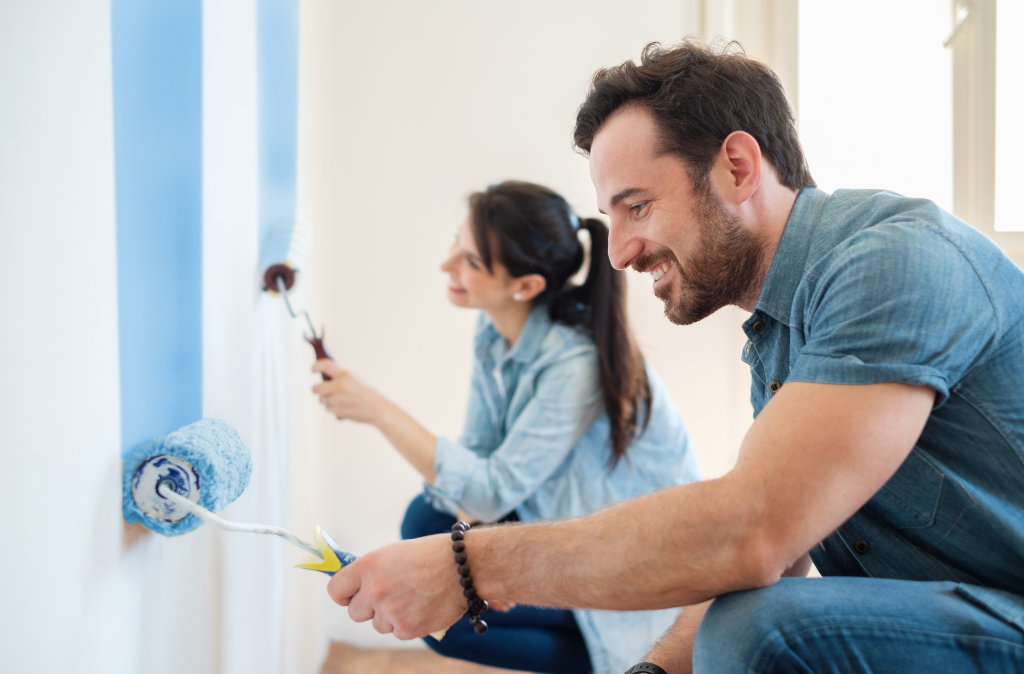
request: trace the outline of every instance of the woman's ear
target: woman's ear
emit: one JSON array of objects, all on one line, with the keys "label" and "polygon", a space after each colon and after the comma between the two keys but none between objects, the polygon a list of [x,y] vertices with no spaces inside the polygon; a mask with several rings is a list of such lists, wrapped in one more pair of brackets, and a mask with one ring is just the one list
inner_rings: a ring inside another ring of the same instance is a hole
[{"label": "woman's ear", "polygon": [[513,286],[513,295],[516,300],[526,302],[530,301],[543,292],[546,287],[546,280],[539,274],[532,274],[514,279]]}]

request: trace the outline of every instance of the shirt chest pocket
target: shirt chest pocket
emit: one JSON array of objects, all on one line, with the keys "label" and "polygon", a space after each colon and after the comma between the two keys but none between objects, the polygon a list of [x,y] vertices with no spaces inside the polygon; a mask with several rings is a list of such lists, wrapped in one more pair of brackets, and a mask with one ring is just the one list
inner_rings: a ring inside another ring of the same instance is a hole
[{"label": "shirt chest pocket", "polygon": [[975,504],[975,500],[953,476],[944,473],[924,455],[915,448],[896,473],[866,505],[865,510],[883,520],[907,538],[923,548],[928,548],[940,542],[955,525],[964,511]]}]

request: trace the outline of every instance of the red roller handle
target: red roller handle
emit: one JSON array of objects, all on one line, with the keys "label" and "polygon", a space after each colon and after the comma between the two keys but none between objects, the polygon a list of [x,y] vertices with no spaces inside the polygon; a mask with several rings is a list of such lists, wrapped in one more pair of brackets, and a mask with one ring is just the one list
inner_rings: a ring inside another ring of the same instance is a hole
[{"label": "red roller handle", "polygon": [[[324,359],[334,360],[323,343],[323,329],[320,337],[315,337],[305,336],[306,341],[310,343],[313,347],[316,355],[317,360]],[[333,378],[325,373],[321,373],[323,381],[329,381]]]}]

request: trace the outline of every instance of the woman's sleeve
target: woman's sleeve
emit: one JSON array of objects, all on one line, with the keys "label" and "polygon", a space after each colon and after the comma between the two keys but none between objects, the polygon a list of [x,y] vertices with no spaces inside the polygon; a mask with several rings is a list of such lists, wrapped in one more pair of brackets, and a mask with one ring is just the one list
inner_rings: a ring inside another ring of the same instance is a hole
[{"label": "woman's sleeve", "polygon": [[570,352],[537,375],[533,395],[507,432],[501,445],[487,457],[481,456],[462,444],[443,438],[438,438],[434,458],[436,477],[434,485],[427,487],[428,494],[444,508],[453,512],[456,507],[483,521],[494,521],[509,513],[530,496],[565,463],[578,439],[601,411],[601,396],[593,348],[586,347]]}]

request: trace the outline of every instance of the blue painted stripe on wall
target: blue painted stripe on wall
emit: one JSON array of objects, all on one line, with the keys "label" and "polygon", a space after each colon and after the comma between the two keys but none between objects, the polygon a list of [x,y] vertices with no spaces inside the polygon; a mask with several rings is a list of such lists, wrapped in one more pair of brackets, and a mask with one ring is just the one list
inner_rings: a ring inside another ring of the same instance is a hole
[{"label": "blue painted stripe on wall", "polygon": [[261,268],[283,260],[289,245],[296,207],[299,7],[299,0],[257,0],[257,27],[259,158],[259,235]]},{"label": "blue painted stripe on wall", "polygon": [[202,0],[113,0],[111,9],[114,115],[122,456],[143,443],[202,417]]}]

